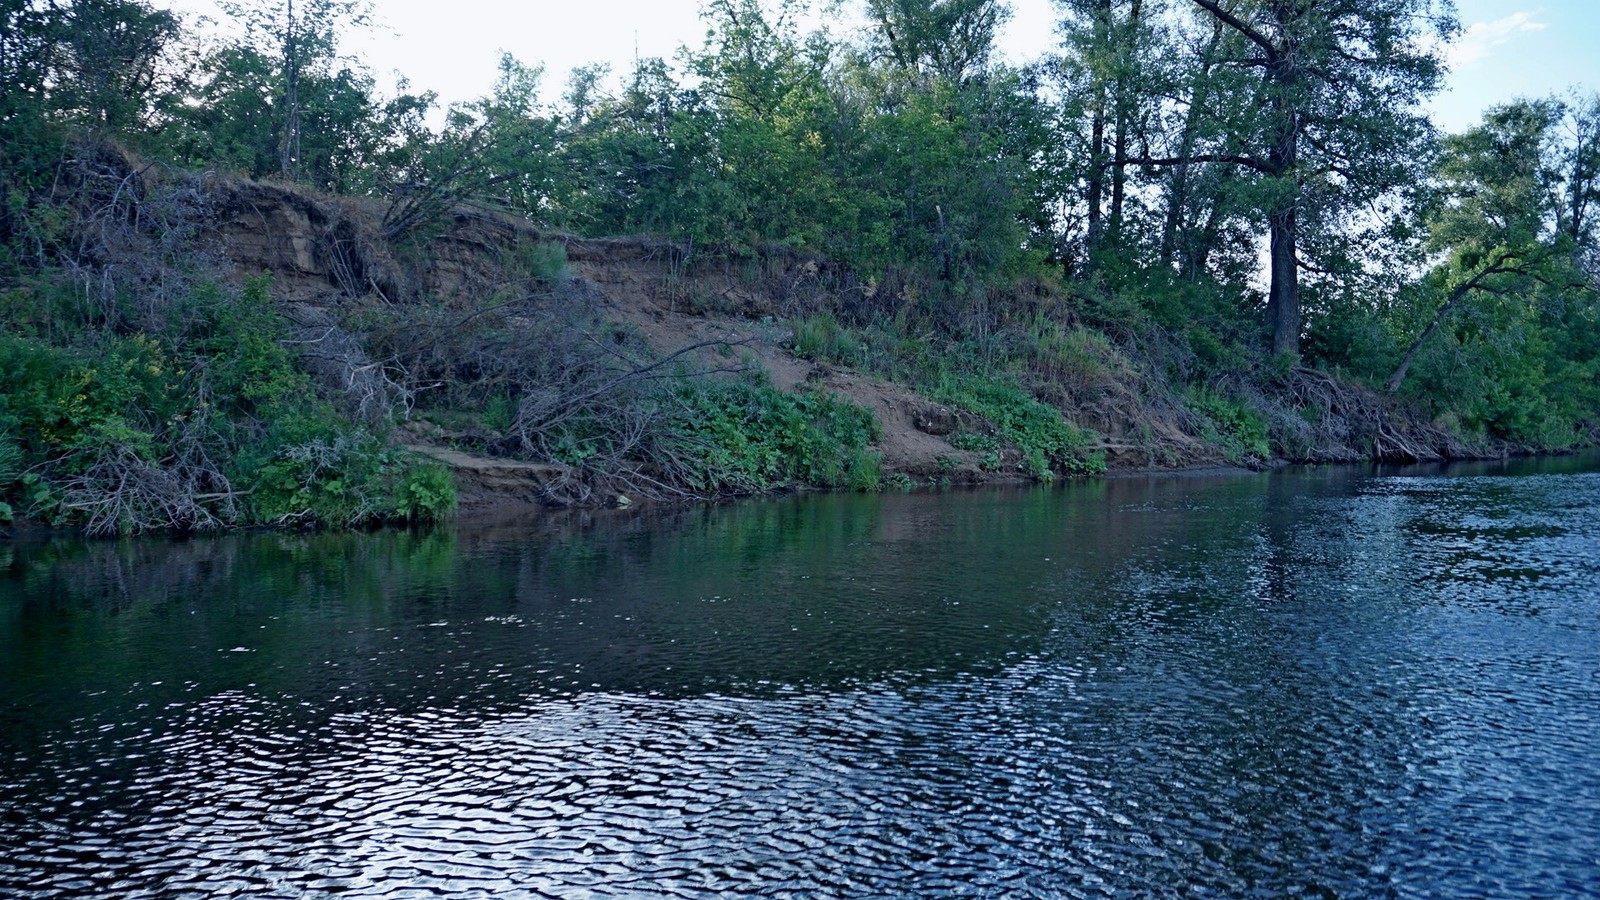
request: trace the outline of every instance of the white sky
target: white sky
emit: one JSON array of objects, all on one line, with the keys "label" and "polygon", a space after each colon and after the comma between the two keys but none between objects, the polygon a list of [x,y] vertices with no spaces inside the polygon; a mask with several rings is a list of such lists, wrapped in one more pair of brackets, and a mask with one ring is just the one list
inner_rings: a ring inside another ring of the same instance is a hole
[{"label": "white sky", "polygon": [[[627,72],[635,56],[672,58],[680,45],[700,46],[706,30],[698,15],[699,0],[375,0],[376,14],[385,27],[360,34],[347,49],[370,65],[384,91],[392,91],[397,73],[409,78],[412,90],[434,90],[444,103],[471,99],[486,93],[493,81],[500,50],[510,51],[526,64],[544,64],[546,97],[554,100],[573,66],[601,61],[610,63],[615,74]],[[1520,96],[1541,96],[1579,86],[1592,91],[1600,88],[1600,0],[1545,0],[1541,4],[1495,0],[1456,0],[1465,33],[1449,52],[1453,72],[1447,90],[1430,105],[1437,123],[1447,130],[1459,130],[1475,122],[1484,107]],[[1012,63],[1032,60],[1053,46],[1055,14],[1050,0],[1012,0],[1013,14],[1000,43]],[[217,16],[214,0],[154,0],[156,6]]]}]

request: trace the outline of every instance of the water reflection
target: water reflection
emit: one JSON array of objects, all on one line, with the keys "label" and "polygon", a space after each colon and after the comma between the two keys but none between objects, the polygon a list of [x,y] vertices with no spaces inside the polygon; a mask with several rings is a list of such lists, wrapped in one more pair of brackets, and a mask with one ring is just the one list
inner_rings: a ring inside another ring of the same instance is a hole
[{"label": "water reflection", "polygon": [[1040,896],[1165,893],[1358,895],[1570,895],[1600,884],[1600,625],[1600,474],[1571,463],[1569,472],[1485,468],[1465,473],[1342,469],[1200,479],[1121,479],[1049,490],[805,499],[418,534],[249,536],[183,542],[35,543],[8,547],[0,573],[0,894],[500,894],[511,896],[935,895]]}]

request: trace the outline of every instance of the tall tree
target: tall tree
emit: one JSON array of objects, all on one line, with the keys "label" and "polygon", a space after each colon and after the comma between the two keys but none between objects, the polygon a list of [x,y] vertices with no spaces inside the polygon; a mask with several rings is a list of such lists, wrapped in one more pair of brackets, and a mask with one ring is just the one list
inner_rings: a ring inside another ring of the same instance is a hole
[{"label": "tall tree", "polygon": [[[1600,241],[1600,229],[1595,220],[1600,211],[1600,92],[1587,95],[1575,95],[1565,102],[1563,119],[1554,160],[1557,176],[1552,188],[1555,195],[1556,227],[1571,240],[1580,253],[1592,255]],[[1588,259],[1595,275],[1600,275],[1600,268],[1593,268],[1600,260]]]},{"label": "tall tree", "polygon": [[225,161],[244,166],[255,176],[274,172],[288,179],[308,179],[325,189],[343,189],[351,179],[341,176],[337,153],[372,155],[359,131],[376,135],[386,129],[375,122],[381,111],[370,74],[359,61],[339,55],[340,35],[370,22],[371,3],[363,0],[227,0],[221,6],[244,29],[242,36],[212,51],[202,63],[196,94],[200,104],[179,112],[189,123],[188,133],[179,142],[184,153],[197,161]]},{"label": "tall tree", "polygon": [[1427,280],[1442,297],[1384,385],[1390,394],[1398,392],[1419,353],[1438,330],[1467,305],[1487,296],[1505,304],[1531,306],[1539,293],[1581,291],[1593,295],[1596,285],[1573,264],[1594,248],[1593,231],[1582,223],[1591,183],[1587,182],[1592,124],[1584,104],[1573,114],[1560,100],[1521,100],[1489,110],[1480,125],[1445,139],[1434,177],[1434,194],[1426,212],[1426,249],[1445,258]]},{"label": "tall tree", "polygon": [[[1189,160],[1204,137],[1203,130],[1212,98],[1223,89],[1215,75],[1225,27],[1218,20],[1207,30],[1190,66],[1177,80],[1175,93],[1183,107],[1181,125],[1174,148],[1177,159]],[[1182,239],[1186,221],[1193,211],[1194,204],[1191,199],[1201,167],[1191,162],[1181,162],[1169,167],[1164,188],[1164,214],[1157,258],[1163,266],[1178,265],[1181,275],[1192,278],[1202,266],[1203,250]],[[1180,248],[1180,243],[1191,245]]]},{"label": "tall tree", "polygon": [[1309,217],[1335,221],[1339,210],[1363,205],[1416,177],[1416,149],[1432,130],[1417,104],[1439,86],[1443,73],[1439,49],[1424,39],[1426,30],[1449,36],[1457,26],[1448,4],[1431,0],[1192,0],[1194,13],[1225,31],[1221,69],[1256,73],[1254,88],[1216,104],[1216,130],[1229,140],[1212,150],[1165,157],[1148,156],[1116,161],[1153,165],[1188,165],[1203,161],[1241,167],[1254,175],[1269,242],[1269,287],[1267,315],[1271,351],[1282,354],[1297,354],[1301,323],[1302,226]]},{"label": "tall tree", "polygon": [[145,124],[155,105],[162,76],[169,73],[163,66],[164,53],[180,32],[178,19],[171,12],[155,9],[141,0],[79,0],[45,3],[9,0],[0,9],[0,93],[5,94],[0,117],[28,102],[54,120],[116,134],[126,133]]},{"label": "tall tree", "polygon": [[1143,196],[1133,188],[1140,175],[1130,163],[1137,145],[1146,156],[1152,143],[1161,143],[1164,111],[1181,87],[1172,66],[1175,54],[1170,44],[1170,0],[1055,0],[1062,19],[1062,53],[1057,63],[1064,96],[1063,110],[1080,163],[1075,168],[1085,233],[1085,265],[1094,271],[1102,261],[1132,256],[1128,251],[1138,241],[1127,230]]},{"label": "tall tree", "polygon": [[224,7],[244,25],[243,34],[210,49],[199,62],[187,101],[172,108],[172,127],[162,136],[168,152],[190,165],[221,165],[237,168],[257,177],[276,174],[339,193],[386,191],[396,180],[396,169],[406,166],[405,144],[423,138],[422,117],[433,104],[433,95],[402,92],[391,99],[380,98],[372,75],[359,60],[339,53],[341,34],[366,22],[369,4],[356,0],[267,0],[253,3],[227,3]]},{"label": "tall tree", "polygon": [[956,81],[981,73],[988,65],[998,29],[1008,16],[1008,10],[1001,0],[867,0],[867,11],[874,23],[884,53],[903,69],[921,72]]}]

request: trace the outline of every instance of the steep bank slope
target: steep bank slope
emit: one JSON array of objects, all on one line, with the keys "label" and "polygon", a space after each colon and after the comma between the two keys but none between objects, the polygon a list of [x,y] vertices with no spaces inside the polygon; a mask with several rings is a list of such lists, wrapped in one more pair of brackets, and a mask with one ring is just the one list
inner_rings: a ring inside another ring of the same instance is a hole
[{"label": "steep bank slope", "polygon": [[[400,415],[405,443],[452,465],[462,480],[467,506],[503,501],[608,502],[618,491],[572,491],[573,466],[559,459],[538,459],[495,428],[496,410],[429,409],[422,384],[404,385],[408,364],[374,321],[405,322],[404,309],[426,308],[469,319],[533,293],[541,298],[540,314],[573,316],[586,322],[570,336],[625,335],[650,360],[672,356],[705,379],[757,373],[781,391],[821,390],[870,410],[879,427],[871,448],[881,454],[882,475],[900,484],[985,481],[1039,477],[1000,424],[952,399],[960,394],[928,378],[893,378],[908,369],[849,345],[843,350],[800,334],[820,319],[847,343],[864,341],[861,323],[844,324],[876,287],[822,260],[780,251],[753,258],[701,253],[651,238],[585,239],[541,232],[516,219],[485,210],[461,209],[426,239],[397,250],[377,238],[378,207],[320,198],[294,187],[220,181],[211,185],[217,245],[236,275],[271,271],[274,297],[299,329],[296,339],[345,344],[347,357],[337,366],[323,354],[302,354],[332,391],[383,393],[362,376],[389,366],[396,370],[387,401]],[[1026,388],[1092,436],[1080,452],[1112,471],[1265,464],[1272,460],[1440,459],[1504,454],[1515,448],[1465,443],[1375,393],[1321,372],[1296,368],[1269,380],[1243,372],[1230,380],[1221,402],[1170,382],[1133,335],[1111,336],[1082,322],[1070,298],[1036,285],[1012,302],[1065,337],[1066,351],[1030,367]],[[531,468],[496,462],[511,456],[533,456]],[[934,342],[935,336],[902,334],[904,342]],[[905,296],[877,304],[892,315]],[[477,348],[455,346],[454,352],[470,357]]]},{"label": "steep bank slope", "polygon": [[[1040,283],[958,301],[897,272],[862,275],[806,254],[706,252],[651,238],[584,239],[544,232],[492,210],[460,208],[414,232],[385,238],[383,203],[318,195],[301,187],[153,170],[111,147],[98,150],[63,203],[51,261],[4,291],[11,318],[4,351],[41,379],[0,400],[0,463],[15,445],[24,465],[0,468],[5,500],[23,514],[105,530],[219,527],[249,523],[338,525],[438,513],[448,498],[421,460],[432,459],[455,473],[462,506],[610,504],[732,495],[790,487],[880,488],[1298,460],[1419,459],[1497,455],[1515,448],[1467,444],[1376,394],[1312,369],[1236,370],[1194,381],[1158,329],[1087,316],[1078,297]],[[89,391],[89,406],[50,384],[77,380]]]}]

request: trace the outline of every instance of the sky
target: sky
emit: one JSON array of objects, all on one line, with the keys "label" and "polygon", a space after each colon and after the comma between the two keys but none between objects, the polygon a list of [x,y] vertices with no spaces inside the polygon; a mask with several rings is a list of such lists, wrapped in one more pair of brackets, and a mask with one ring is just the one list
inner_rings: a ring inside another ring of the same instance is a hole
[{"label": "sky", "polygon": [[[411,90],[434,90],[444,103],[472,99],[487,92],[494,79],[500,51],[509,51],[527,64],[544,64],[547,98],[554,99],[573,66],[606,61],[616,73],[628,72],[635,57],[673,57],[680,45],[700,46],[706,30],[698,15],[699,0],[374,0],[377,17],[384,27],[359,34],[344,50],[366,61],[385,90],[393,90],[396,72],[410,80]],[[1457,132],[1476,122],[1484,108],[1522,96],[1544,96],[1576,87],[1600,91],[1600,0],[1456,0],[1464,33],[1447,51],[1452,70],[1446,89],[1428,106],[1438,126]],[[1009,61],[1020,63],[1034,59],[1054,46],[1054,13],[1050,0],[1012,0],[1013,13],[999,44]],[[154,0],[154,6],[218,16],[213,0]]]}]

